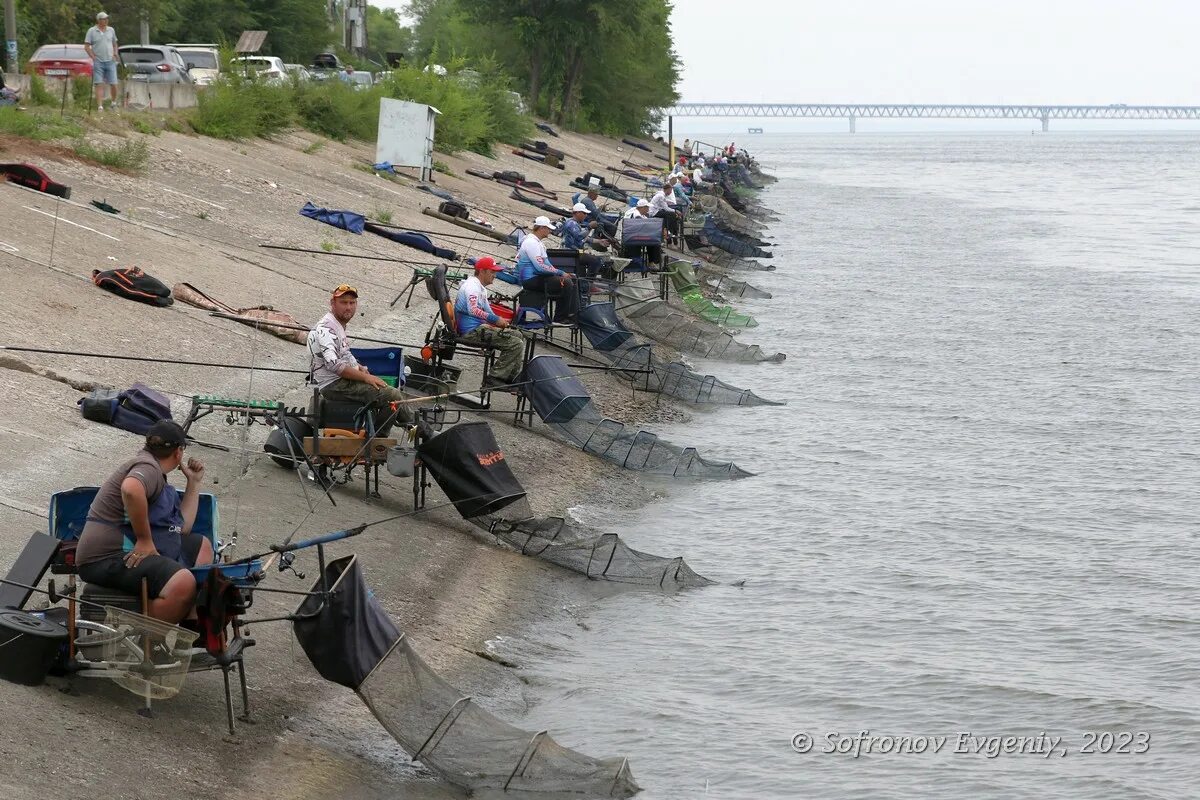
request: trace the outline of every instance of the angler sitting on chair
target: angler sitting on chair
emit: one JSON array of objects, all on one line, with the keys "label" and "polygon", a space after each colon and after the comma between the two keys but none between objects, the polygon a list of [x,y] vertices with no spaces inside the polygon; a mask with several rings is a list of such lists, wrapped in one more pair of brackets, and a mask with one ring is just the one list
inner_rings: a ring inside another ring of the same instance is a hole
[{"label": "angler sitting on chair", "polygon": [[[144,449],[112,473],[104,482],[92,502],[78,542],[76,560],[80,577],[86,582],[140,597],[143,579],[147,583],[149,607],[143,610],[147,615],[175,624],[191,614],[197,591],[196,581],[188,567],[213,563],[214,555],[209,539],[191,532],[197,514],[200,486],[205,466],[197,459],[184,460],[186,438],[182,427],[170,420],[160,420],[149,429]],[[167,481],[167,474],[179,467],[188,480],[182,496]]]},{"label": "angler sitting on chair", "polygon": [[391,420],[376,432],[376,436],[385,436],[396,421],[406,426],[416,424],[416,416],[402,401],[392,413],[389,403],[406,400],[401,389],[392,387],[380,378],[372,374],[356,360],[351,351],[345,328],[357,313],[358,289],[343,283],[334,290],[330,303],[330,312],[323,317],[308,335],[307,344],[311,357],[311,374],[323,398],[344,402],[357,403],[374,411],[382,412]]},{"label": "angler sitting on chair", "polygon": [[559,298],[554,322],[574,321],[578,310],[579,296],[573,280],[567,273],[553,266],[543,242],[550,234],[552,225],[546,216],[538,216],[533,223],[533,234],[525,236],[521,243],[516,265],[521,287],[532,292]]},{"label": "angler sitting on chair", "polygon": [[509,322],[494,313],[487,297],[487,288],[495,281],[496,273],[504,269],[490,257],[485,256],[477,260],[474,266],[474,276],[466,279],[459,286],[454,307],[454,319],[459,341],[472,346],[496,349],[498,357],[490,375],[484,385],[484,389],[505,387],[501,391],[516,392],[515,383],[521,370],[525,344],[522,335],[509,327]]}]

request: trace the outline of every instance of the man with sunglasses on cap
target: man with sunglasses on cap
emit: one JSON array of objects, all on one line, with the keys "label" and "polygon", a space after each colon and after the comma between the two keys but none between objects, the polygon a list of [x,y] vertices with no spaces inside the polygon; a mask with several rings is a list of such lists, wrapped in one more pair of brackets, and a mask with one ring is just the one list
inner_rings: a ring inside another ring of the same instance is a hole
[{"label": "man with sunglasses on cap", "polygon": [[495,281],[496,273],[504,269],[490,257],[485,256],[476,260],[473,275],[460,283],[454,306],[454,321],[459,341],[470,345],[493,348],[498,351],[497,360],[483,387],[514,393],[522,364],[525,342],[521,334],[511,328],[507,320],[494,313],[487,296],[487,288]]},{"label": "man with sunglasses on cap", "polygon": [[[170,420],[159,420],[149,429],[143,450],[110,474],[98,491],[90,507],[75,551],[79,576],[86,582],[140,597],[144,579],[148,588],[149,608],[143,610],[150,616],[174,624],[191,614],[197,590],[195,578],[187,567],[210,564],[215,560],[212,545],[206,537],[192,532],[199,505],[199,487],[206,469],[198,459],[183,460],[187,439],[181,426]],[[182,495],[167,482],[167,475],[178,467],[186,477],[186,487]]]},{"label": "man with sunglasses on cap", "polygon": [[[311,358],[311,374],[323,397],[343,402],[358,403],[384,415],[388,421],[376,431],[376,436],[386,436],[396,422],[406,426],[416,425],[423,436],[431,434],[424,422],[416,422],[416,416],[406,403],[407,398],[399,387],[393,388],[358,362],[351,352],[346,327],[355,317],[358,307],[358,293],[356,288],[347,284],[341,284],[333,291],[330,302],[330,310],[308,334],[307,343]],[[394,413],[389,405],[398,401]]]},{"label": "man with sunglasses on cap", "polygon": [[550,220],[545,216],[538,216],[533,222],[531,235],[526,235],[519,246],[516,264],[518,276],[522,288],[551,297],[559,298],[554,322],[573,321],[578,311],[579,295],[572,277],[552,264],[543,241],[550,235],[552,228]]}]

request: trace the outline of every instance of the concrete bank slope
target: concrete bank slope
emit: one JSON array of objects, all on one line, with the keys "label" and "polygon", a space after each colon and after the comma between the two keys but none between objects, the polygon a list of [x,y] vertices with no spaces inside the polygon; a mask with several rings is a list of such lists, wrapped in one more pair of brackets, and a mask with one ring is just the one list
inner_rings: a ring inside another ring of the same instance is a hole
[{"label": "concrete bank slope", "polygon": [[[88,280],[93,269],[138,266],[170,285],[184,280],[234,306],[272,305],[310,323],[325,312],[331,288],[344,281],[360,287],[362,313],[350,332],[420,344],[436,309],[422,289],[409,308],[387,306],[409,281],[410,265],[265,250],[264,243],[439,263],[427,255],[369,235],[358,237],[298,216],[304,202],[376,215],[387,211],[395,224],[459,236],[464,232],[420,213],[440,201],[408,178],[386,179],[365,171],[374,147],[323,141],[305,132],[238,144],[165,132],[147,139],[152,163],[142,176],[123,175],[72,159],[51,147],[8,139],[1,142],[3,160],[33,162],[73,189],[71,202],[0,184],[0,297],[9,314],[2,344],[254,366],[234,369],[0,352],[0,569],[6,570],[31,531],[45,529],[48,497],[55,491],[97,483],[140,446],[134,435],[82,420],[75,403],[91,383],[125,387],[138,380],[172,394],[178,418],[194,393],[307,402],[301,375],[262,371],[263,367],[307,369],[305,349],[178,303],[163,310],[103,293]],[[239,742],[225,742],[220,674],[191,675],[180,696],[157,705],[155,719],[138,717],[136,698],[102,682],[86,683],[71,697],[52,684],[32,689],[0,682],[0,702],[7,724],[0,726],[0,796],[10,800],[82,794],[115,798],[223,797],[252,790],[287,798],[457,797],[456,793],[409,760],[351,693],[319,679],[282,623],[256,625],[248,672],[257,725],[241,727]],[[536,710],[526,718],[519,671],[480,657],[489,640],[565,614],[568,604],[587,602],[603,587],[482,540],[449,508],[435,508],[331,549],[333,553],[358,552],[377,596],[433,666],[460,688],[507,719],[538,729]],[[317,490],[261,456],[265,429],[230,426],[215,414],[192,429],[198,438],[230,445],[231,453],[197,447],[189,453],[207,461],[207,489],[220,496],[223,535],[237,531],[243,555],[292,534],[312,535],[411,509],[410,481],[385,476],[381,499],[365,503],[360,482],[336,489],[336,509]],[[496,415],[487,416],[538,512],[561,513],[578,502],[646,503],[659,488]],[[537,209],[507,198],[510,189],[467,176],[466,169],[518,170],[569,197],[569,178],[619,164],[630,148],[604,138],[566,134],[551,143],[570,155],[565,173],[515,156],[437,155],[457,177],[438,174],[437,185],[459,196],[500,230],[531,221]],[[683,410],[597,371],[582,375],[607,413],[632,423],[687,418]],[[499,243],[445,238],[437,241],[464,254],[514,253]],[[317,571],[312,553],[299,559],[308,581],[272,573],[266,586],[305,589]],[[603,721],[582,720],[578,730],[553,731],[559,741],[588,751],[587,729]],[[255,603],[257,613],[290,611],[292,598],[260,593]],[[141,136],[108,121],[94,139]],[[462,358],[467,388],[478,382],[478,366]],[[88,206],[101,199],[121,210],[115,218]],[[435,486],[427,506],[445,502]],[[512,408],[513,399],[502,395],[494,407]]]}]

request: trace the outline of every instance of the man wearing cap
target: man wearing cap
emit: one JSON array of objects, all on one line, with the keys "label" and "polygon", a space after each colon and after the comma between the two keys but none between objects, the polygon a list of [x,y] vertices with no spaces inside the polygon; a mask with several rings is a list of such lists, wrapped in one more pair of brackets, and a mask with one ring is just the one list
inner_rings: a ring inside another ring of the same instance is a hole
[{"label": "man wearing cap", "polygon": [[543,242],[550,234],[552,225],[547,217],[539,216],[533,222],[533,235],[525,236],[519,248],[516,266],[521,288],[558,298],[555,322],[574,320],[578,309],[578,294],[572,278],[563,271],[553,266]]},{"label": "man wearing cap", "polygon": [[96,25],[90,27],[85,36],[84,48],[89,57],[93,59],[93,81],[98,111],[103,111],[105,83],[110,87],[111,101],[115,103],[117,99],[117,65],[118,43],[115,30],[108,23],[108,15],[102,11],[96,15]]},{"label": "man wearing cap", "polygon": [[589,228],[600,230],[602,236],[608,238],[615,236],[616,230],[615,224],[607,221],[603,216],[597,204],[599,196],[598,187],[594,185],[589,185],[584,196],[579,197],[578,202],[583,204],[587,210],[586,220]]},{"label": "man wearing cap", "polygon": [[380,436],[386,436],[396,421],[406,426],[417,424],[422,435],[426,435],[425,424],[415,422],[416,416],[406,403],[400,402],[392,413],[389,408],[390,403],[407,400],[401,389],[392,387],[360,365],[351,352],[346,327],[357,313],[358,293],[356,288],[347,284],[341,284],[333,291],[329,311],[306,337],[311,359],[311,375],[324,398],[361,404],[379,412],[387,412],[387,421],[375,432]]},{"label": "man wearing cap", "polygon": [[628,219],[648,217],[650,204],[646,198],[639,198],[634,206],[624,213],[624,218]]},{"label": "man wearing cap", "polygon": [[515,385],[521,368],[525,343],[521,334],[509,327],[509,321],[495,314],[488,299],[486,289],[495,281],[496,273],[504,269],[490,257],[484,256],[475,262],[473,275],[460,283],[454,306],[454,316],[456,331],[461,342],[471,345],[496,349],[499,355],[483,389],[503,387],[505,391],[515,392]]},{"label": "man wearing cap", "polygon": [[[183,460],[186,437],[182,428],[172,420],[161,420],[150,427],[142,450],[108,476],[94,498],[79,539],[75,557],[80,577],[86,582],[140,596],[144,579],[148,590],[148,615],[175,624],[189,615],[196,596],[196,581],[187,567],[212,563],[215,555],[208,538],[191,532],[199,508],[199,490],[205,467],[198,459]],[[186,487],[182,495],[167,482],[167,474],[179,467],[186,479]]]},{"label": "man wearing cap", "polygon": [[584,228],[584,223],[588,213],[587,206],[580,202],[573,205],[572,214],[564,223],[561,238],[564,248],[578,251],[578,262],[580,266],[580,274],[589,277],[595,277],[602,265],[601,259],[585,251],[589,245],[589,234]]}]

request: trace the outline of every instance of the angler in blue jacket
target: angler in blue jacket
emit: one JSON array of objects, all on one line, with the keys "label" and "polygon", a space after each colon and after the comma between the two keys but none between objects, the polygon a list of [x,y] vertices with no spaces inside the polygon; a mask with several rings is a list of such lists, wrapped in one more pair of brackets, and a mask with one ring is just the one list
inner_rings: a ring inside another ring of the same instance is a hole
[{"label": "angler in blue jacket", "polygon": [[550,234],[552,225],[547,217],[539,216],[533,221],[532,234],[525,236],[520,245],[516,266],[522,288],[545,296],[558,298],[555,322],[572,321],[577,314],[579,297],[575,282],[572,277],[552,264],[543,242]]},{"label": "angler in blue jacket", "polygon": [[515,385],[521,369],[525,343],[522,335],[509,326],[509,321],[496,314],[487,298],[487,289],[495,280],[496,276],[503,268],[490,257],[485,256],[477,260],[474,266],[474,276],[466,278],[459,286],[454,306],[454,321],[459,341],[470,345],[498,350],[497,361],[483,388],[496,388],[515,393]]},{"label": "angler in blue jacket", "polygon": [[601,259],[589,253],[585,252],[590,244],[591,236],[584,226],[588,211],[587,207],[582,202],[574,204],[572,215],[564,223],[561,236],[563,248],[578,251],[579,273],[586,277],[595,277],[602,266]]}]

